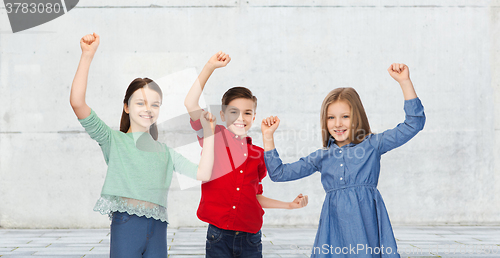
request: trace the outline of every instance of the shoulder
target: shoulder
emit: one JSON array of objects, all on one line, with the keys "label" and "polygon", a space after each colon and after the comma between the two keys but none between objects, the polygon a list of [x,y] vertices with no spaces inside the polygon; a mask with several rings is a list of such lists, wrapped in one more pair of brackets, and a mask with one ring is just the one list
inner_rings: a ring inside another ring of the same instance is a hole
[{"label": "shoulder", "polygon": [[327,158],[331,155],[329,153],[333,151],[333,149],[331,148],[322,147],[311,152],[306,156],[303,156],[299,159],[302,161],[311,162],[316,166],[321,163],[323,159]]},{"label": "shoulder", "polygon": [[309,156],[312,155],[324,154],[330,152],[332,148],[330,147],[322,147],[320,148],[319,148],[309,154]]},{"label": "shoulder", "polygon": [[375,148],[377,147],[380,140],[383,135],[383,133],[370,133],[369,135],[365,136],[364,140],[359,143],[354,145],[353,147],[356,148]]},{"label": "shoulder", "polygon": [[158,141],[157,142],[158,144],[167,151],[169,151],[174,150],[170,147],[165,143]]},{"label": "shoulder", "polygon": [[215,129],[215,133],[224,131],[225,130],[227,129],[222,125],[216,125]]},{"label": "shoulder", "polygon": [[252,151],[256,153],[258,158],[259,157],[262,161],[263,163],[264,161],[264,149],[261,147],[253,144],[253,143],[249,145]]},{"label": "shoulder", "polygon": [[263,153],[264,151],[264,149],[262,147],[255,145],[252,143],[252,146],[253,150],[258,151],[256,152]]}]

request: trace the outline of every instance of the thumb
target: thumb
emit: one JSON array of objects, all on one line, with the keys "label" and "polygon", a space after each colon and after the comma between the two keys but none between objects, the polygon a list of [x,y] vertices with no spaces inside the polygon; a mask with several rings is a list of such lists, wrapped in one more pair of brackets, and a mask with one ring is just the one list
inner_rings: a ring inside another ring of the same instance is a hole
[{"label": "thumb", "polygon": [[97,43],[101,42],[100,41],[100,36],[94,32],[93,35],[95,38]]}]

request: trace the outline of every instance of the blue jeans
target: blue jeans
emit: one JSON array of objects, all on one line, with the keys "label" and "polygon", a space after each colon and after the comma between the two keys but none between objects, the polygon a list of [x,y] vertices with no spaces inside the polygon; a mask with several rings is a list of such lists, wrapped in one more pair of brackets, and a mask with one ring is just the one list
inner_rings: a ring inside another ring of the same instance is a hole
[{"label": "blue jeans", "polygon": [[254,234],[240,231],[224,230],[210,224],[207,231],[206,252],[206,258],[227,258],[231,257],[254,258],[262,258],[262,252],[261,231]]},{"label": "blue jeans", "polygon": [[125,212],[114,212],[112,218],[111,229],[110,252],[110,258],[167,258],[167,242],[166,238],[167,226],[168,223],[159,221],[152,218],[147,218],[143,216],[139,217],[135,215],[130,215]]}]

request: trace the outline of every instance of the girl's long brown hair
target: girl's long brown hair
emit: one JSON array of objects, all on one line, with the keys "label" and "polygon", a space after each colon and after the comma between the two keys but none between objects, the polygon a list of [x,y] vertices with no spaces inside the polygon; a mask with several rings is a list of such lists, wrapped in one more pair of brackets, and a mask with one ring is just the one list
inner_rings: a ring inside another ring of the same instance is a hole
[{"label": "girl's long brown hair", "polygon": [[[128,106],[129,105],[129,101],[133,93],[138,90],[145,87],[155,91],[159,94],[162,100],[162,92],[159,86],[152,80],[148,78],[136,78],[131,82],[126,91],[123,103]],[[130,118],[128,112],[127,114],[123,108],[122,115],[120,125],[120,131],[126,133],[127,133],[130,127]],[[158,140],[158,129],[155,121],[150,127],[149,132],[154,140]]]},{"label": "girl's long brown hair", "polygon": [[362,142],[367,135],[372,134],[368,120],[363,106],[359,96],[353,88],[348,87],[346,88],[338,88],[331,91],[325,98],[322,104],[320,117],[322,133],[322,137],[323,147],[328,147],[328,142],[331,136],[327,126],[327,112],[329,105],[338,101],[344,101],[349,104],[351,111],[351,131],[349,135],[351,142],[356,144]]}]

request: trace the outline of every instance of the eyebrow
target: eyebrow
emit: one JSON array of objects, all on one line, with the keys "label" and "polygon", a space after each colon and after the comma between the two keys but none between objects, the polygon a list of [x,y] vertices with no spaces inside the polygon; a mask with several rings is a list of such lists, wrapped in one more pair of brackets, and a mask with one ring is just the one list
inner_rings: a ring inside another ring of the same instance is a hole
[{"label": "eyebrow", "polygon": [[[136,100],[145,101],[143,99],[139,98],[140,99],[136,99]],[[152,102],[155,103],[162,103],[159,101],[154,101],[156,102]]]},{"label": "eyebrow", "polygon": [[[344,113],[341,113],[341,115],[346,115],[346,114],[350,115],[350,113],[346,113],[348,112]],[[332,116],[336,114],[327,113],[328,116]]]},{"label": "eyebrow", "polygon": [[[234,110],[241,111],[239,109],[235,107],[230,107],[232,108],[228,108],[228,110]],[[244,112],[250,111],[253,112],[253,109],[248,109],[244,110]]]}]

